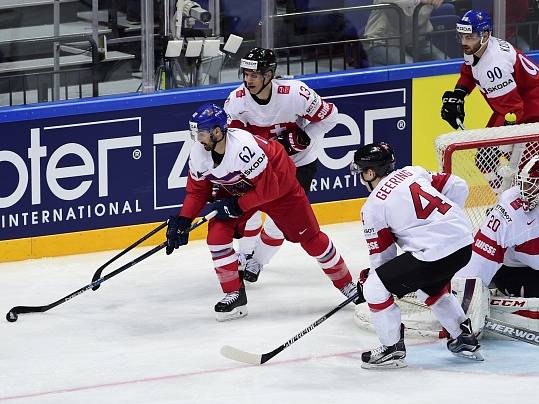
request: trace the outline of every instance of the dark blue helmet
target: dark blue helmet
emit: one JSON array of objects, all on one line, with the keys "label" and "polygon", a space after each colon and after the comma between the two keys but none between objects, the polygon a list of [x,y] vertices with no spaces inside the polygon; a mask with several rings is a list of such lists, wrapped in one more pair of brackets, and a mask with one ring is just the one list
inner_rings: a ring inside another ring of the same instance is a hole
[{"label": "dark blue helmet", "polygon": [[492,32],[492,21],[490,17],[486,11],[470,10],[464,14],[462,18],[458,21],[456,25],[456,29],[457,33],[462,34],[468,34],[477,33],[481,35],[484,31]]},{"label": "dark blue helmet", "polygon": [[227,115],[224,109],[212,103],[207,103],[198,108],[193,114],[189,122],[192,140],[196,140],[198,132],[202,130],[209,132],[211,134],[214,128],[219,127],[223,133],[226,132],[227,124]]}]

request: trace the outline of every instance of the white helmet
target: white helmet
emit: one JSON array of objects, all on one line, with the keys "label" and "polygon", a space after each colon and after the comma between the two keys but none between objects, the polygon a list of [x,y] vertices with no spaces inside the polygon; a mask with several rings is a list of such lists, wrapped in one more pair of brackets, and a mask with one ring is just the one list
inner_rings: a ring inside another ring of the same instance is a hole
[{"label": "white helmet", "polygon": [[519,188],[520,194],[523,204],[524,211],[530,211],[535,208],[539,200],[539,155],[535,155],[529,160],[525,164],[516,177],[516,184]]}]

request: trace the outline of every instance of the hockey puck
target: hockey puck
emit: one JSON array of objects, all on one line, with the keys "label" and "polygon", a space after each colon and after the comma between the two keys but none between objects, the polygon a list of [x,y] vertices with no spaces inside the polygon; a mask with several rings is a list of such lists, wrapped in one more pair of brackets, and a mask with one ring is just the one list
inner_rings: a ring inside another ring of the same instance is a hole
[{"label": "hockey puck", "polygon": [[19,316],[15,313],[11,311],[10,311],[6,314],[6,318],[8,322],[13,322],[17,321],[18,317]]}]

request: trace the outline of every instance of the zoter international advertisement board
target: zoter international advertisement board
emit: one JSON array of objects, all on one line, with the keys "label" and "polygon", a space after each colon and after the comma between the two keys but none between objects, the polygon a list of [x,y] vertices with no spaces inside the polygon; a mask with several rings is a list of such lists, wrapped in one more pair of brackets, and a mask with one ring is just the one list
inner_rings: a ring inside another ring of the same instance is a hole
[{"label": "zoter international advertisement board", "polygon": [[[185,194],[187,164],[191,142],[188,127],[189,116],[201,103],[186,103],[172,105],[0,124],[0,240],[74,232],[161,221],[178,211]],[[358,85],[319,90],[319,94],[339,108],[339,124],[325,137],[319,159],[318,173],[311,187],[310,198],[312,202],[325,202],[367,196],[358,179],[350,175],[348,168],[355,150],[361,145],[375,141],[387,141],[393,145],[398,156],[398,167],[411,163],[411,88],[409,80],[376,84]],[[219,106],[225,100],[214,100]]]}]

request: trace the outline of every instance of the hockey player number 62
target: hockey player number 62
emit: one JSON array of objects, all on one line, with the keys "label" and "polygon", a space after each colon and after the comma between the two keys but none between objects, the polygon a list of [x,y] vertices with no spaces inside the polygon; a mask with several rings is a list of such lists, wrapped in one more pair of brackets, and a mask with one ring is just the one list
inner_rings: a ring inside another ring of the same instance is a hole
[{"label": "hockey player number 62", "polygon": [[248,163],[255,154],[255,153],[251,151],[249,147],[245,146],[239,154],[239,158],[246,163]]},{"label": "hockey player number 62", "polygon": [[[448,203],[443,201],[440,197],[432,195],[425,191],[421,187],[418,183],[414,182],[409,186],[417,218],[420,219],[427,219],[432,213],[436,208],[440,214],[444,214],[450,209],[452,205]],[[428,203],[425,207],[423,205],[421,198],[425,199]]]}]

